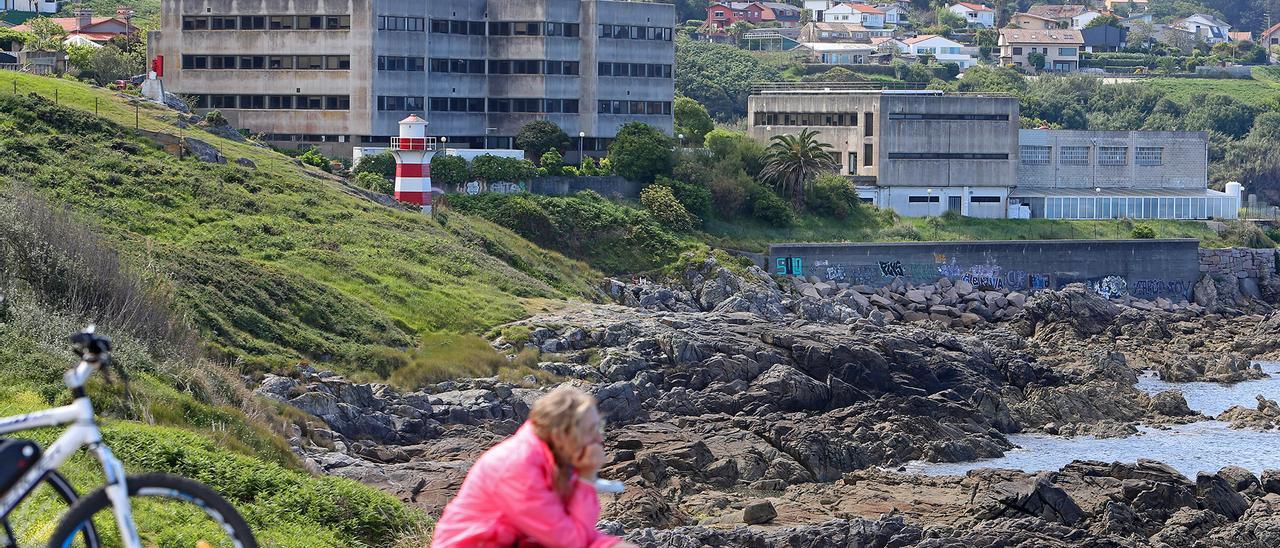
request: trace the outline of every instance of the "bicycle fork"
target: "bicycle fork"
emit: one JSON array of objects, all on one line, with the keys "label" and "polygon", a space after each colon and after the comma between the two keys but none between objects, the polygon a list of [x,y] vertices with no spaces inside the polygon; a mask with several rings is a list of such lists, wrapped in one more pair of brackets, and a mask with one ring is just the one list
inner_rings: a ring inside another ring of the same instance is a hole
[{"label": "bicycle fork", "polygon": [[101,464],[106,478],[105,492],[112,504],[113,513],[116,519],[119,532],[125,548],[143,548],[132,515],[125,470],[122,463],[117,459],[109,448],[99,440],[89,445],[89,450]]}]

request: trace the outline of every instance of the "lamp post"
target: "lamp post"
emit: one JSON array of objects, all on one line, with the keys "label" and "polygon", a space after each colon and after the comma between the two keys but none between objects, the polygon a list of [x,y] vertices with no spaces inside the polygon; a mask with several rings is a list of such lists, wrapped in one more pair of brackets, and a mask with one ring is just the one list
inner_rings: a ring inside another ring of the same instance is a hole
[{"label": "lamp post", "polygon": [[[931,203],[933,198],[932,194],[933,190],[932,188],[927,188],[926,193],[927,191],[927,199],[926,204]],[[930,208],[931,206],[926,205],[926,208]],[[940,204],[940,199],[939,202]]]},{"label": "lamp post", "polygon": [[684,139],[684,135],[685,134],[681,133],[677,135],[682,149],[685,147]]},{"label": "lamp post", "polygon": [[[1096,199],[1100,194],[1100,187],[1095,187],[1094,189],[1095,193],[1094,208],[1093,207],[1095,219],[1102,219],[1102,211],[1101,202]],[[1098,225],[1096,222],[1094,226],[1095,240],[1098,239]]]},{"label": "lamp post", "polygon": [[578,135],[579,137],[579,156],[578,160],[580,165],[584,162],[584,148],[585,132],[581,130]]}]

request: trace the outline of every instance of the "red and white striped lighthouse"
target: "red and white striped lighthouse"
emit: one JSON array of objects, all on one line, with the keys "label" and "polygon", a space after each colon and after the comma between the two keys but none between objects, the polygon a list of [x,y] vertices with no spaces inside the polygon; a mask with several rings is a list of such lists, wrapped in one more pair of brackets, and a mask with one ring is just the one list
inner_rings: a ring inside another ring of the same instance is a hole
[{"label": "red and white striped lighthouse", "polygon": [[430,159],[435,149],[435,139],[425,135],[428,122],[415,114],[411,114],[399,123],[400,128],[399,137],[391,138],[391,151],[397,161],[395,185],[395,198],[400,201],[421,206],[424,212],[430,213],[432,206],[432,190],[430,171]]}]

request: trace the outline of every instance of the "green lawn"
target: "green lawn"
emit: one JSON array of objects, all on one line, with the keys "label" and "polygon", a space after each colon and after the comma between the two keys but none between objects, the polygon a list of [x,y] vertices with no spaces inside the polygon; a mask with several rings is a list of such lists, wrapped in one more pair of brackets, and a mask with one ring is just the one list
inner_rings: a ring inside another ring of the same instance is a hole
[{"label": "green lawn", "polygon": [[1280,97],[1280,72],[1273,67],[1255,67],[1254,72],[1254,79],[1224,79],[1155,77],[1139,80],[1141,84],[1165,91],[1171,99],[1181,102],[1186,100],[1196,93],[1213,93],[1229,95],[1244,103],[1257,106]]}]

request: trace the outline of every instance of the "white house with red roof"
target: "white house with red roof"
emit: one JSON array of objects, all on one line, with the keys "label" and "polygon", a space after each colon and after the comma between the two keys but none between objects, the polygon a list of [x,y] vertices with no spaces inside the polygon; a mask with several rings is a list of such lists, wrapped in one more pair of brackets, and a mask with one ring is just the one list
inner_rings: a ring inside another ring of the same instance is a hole
[{"label": "white house with red roof", "polygon": [[0,11],[25,12],[43,14],[50,14],[57,13],[61,8],[64,2],[60,0],[0,0]]},{"label": "white house with red roof", "polygon": [[959,2],[948,7],[948,10],[962,17],[967,22],[969,27],[987,28],[991,28],[995,26],[994,13],[993,9],[981,4],[966,2]]},{"label": "white house with red roof", "polygon": [[1263,31],[1259,36],[1258,44],[1268,50],[1270,63],[1275,63],[1280,62],[1280,51],[1276,51],[1280,48],[1280,22]]},{"label": "white house with red roof", "polygon": [[[48,18],[53,22],[63,28],[67,33],[67,39],[86,39],[98,44],[105,44],[117,36],[128,35],[137,31],[137,27],[131,24],[132,11],[127,9],[118,9],[115,17],[92,17],[92,10],[84,9],[78,12],[76,17],[56,18]],[[30,30],[29,24],[14,26],[12,30],[25,32]]]},{"label": "white house with red roof", "polygon": [[847,23],[857,23],[867,28],[885,28],[885,12],[867,4],[849,3],[842,3],[824,11],[822,22]]}]

